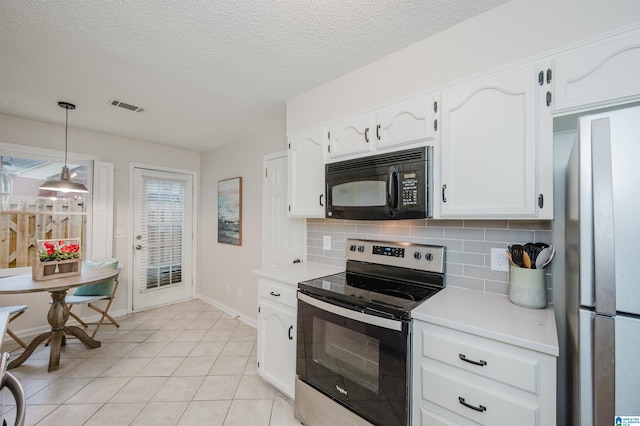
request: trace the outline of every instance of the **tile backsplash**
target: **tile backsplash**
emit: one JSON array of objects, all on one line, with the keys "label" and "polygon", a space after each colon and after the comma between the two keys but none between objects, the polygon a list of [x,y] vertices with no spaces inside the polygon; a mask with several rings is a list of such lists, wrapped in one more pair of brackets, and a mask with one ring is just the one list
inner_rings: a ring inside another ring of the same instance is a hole
[{"label": "tile backsplash", "polygon": [[[454,286],[501,294],[509,294],[509,272],[491,271],[491,248],[504,248],[515,243],[540,242],[552,244],[552,221],[498,220],[414,220],[392,221],[353,221],[326,219],[307,219],[307,261],[342,266],[346,263],[345,256],[346,238],[355,238],[388,241],[398,241],[445,246],[445,281],[447,286]],[[551,285],[551,275],[548,269],[546,275],[546,285],[550,302],[552,302]],[[323,250],[323,236],[331,236],[331,250]]]}]

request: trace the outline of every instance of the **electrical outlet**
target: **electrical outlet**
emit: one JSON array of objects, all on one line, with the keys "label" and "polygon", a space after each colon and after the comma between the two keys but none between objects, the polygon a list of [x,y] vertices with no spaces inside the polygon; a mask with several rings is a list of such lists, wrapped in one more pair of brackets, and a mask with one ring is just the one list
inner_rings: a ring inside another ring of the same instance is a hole
[{"label": "electrical outlet", "polygon": [[331,250],[331,236],[323,236],[323,250]]},{"label": "electrical outlet", "polygon": [[498,271],[509,271],[510,267],[509,260],[507,256],[506,249],[502,248],[491,248],[491,270]]}]

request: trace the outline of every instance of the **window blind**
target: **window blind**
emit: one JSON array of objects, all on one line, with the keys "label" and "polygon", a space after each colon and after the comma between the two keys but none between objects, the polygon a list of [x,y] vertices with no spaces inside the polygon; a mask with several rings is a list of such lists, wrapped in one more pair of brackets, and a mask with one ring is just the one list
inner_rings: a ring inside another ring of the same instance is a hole
[{"label": "window blind", "polygon": [[144,247],[140,270],[143,275],[139,282],[141,291],[159,288],[173,284],[182,283],[182,273],[184,233],[184,217],[185,181],[180,181],[148,176],[143,176],[143,182],[141,232],[141,243]]}]

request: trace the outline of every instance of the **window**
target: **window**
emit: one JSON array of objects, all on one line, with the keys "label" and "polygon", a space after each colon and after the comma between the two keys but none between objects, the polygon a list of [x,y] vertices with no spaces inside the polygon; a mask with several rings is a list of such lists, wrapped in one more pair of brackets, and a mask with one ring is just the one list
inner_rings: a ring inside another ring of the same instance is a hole
[{"label": "window", "polygon": [[146,276],[141,282],[143,286],[142,290],[154,289],[173,284],[180,284],[182,280],[182,272],[184,235],[185,195],[186,185],[185,181],[160,178],[152,176],[143,176],[143,183],[141,240],[146,241],[148,248],[146,255],[142,260],[142,269]]},{"label": "window", "polygon": [[[90,194],[64,193],[40,190],[39,187],[45,180],[58,178],[64,164],[54,159],[47,160],[43,155],[36,154],[32,156],[24,152],[19,155],[11,155],[3,150],[0,156],[0,270],[26,267],[30,267],[36,252],[36,240],[47,239],[79,238],[84,248],[87,238],[87,218],[88,204],[91,199]],[[89,188],[90,164],[67,164],[70,170],[72,179],[82,182]]]}]

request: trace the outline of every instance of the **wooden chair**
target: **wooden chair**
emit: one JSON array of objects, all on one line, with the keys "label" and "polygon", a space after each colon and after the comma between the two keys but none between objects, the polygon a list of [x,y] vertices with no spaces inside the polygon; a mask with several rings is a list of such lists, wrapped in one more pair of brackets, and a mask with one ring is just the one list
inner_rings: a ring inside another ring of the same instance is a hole
[{"label": "wooden chair", "polygon": [[[9,312],[9,324],[19,317],[24,314],[29,305],[18,305],[12,306],[0,307],[0,312]],[[11,338],[15,341],[21,346],[26,349],[28,345],[22,340],[11,330],[7,326],[7,332]]]},{"label": "wooden chair", "polygon": [[[123,264],[116,259],[111,259],[103,261],[85,261],[83,267],[91,268],[98,268],[102,267],[109,268],[118,268],[118,273],[114,278],[98,283],[86,286],[78,287],[73,294],[65,297],[65,301],[69,308],[69,314],[73,318],[85,328],[91,325],[97,325],[90,337],[94,338],[103,323],[107,320],[116,327],[120,327],[119,323],[108,313],[116,294],[119,282],[118,277],[124,266]],[[99,320],[95,322],[85,322],[71,310],[74,305],[85,305],[102,315]],[[103,307],[98,306],[96,302],[107,302]]]}]

